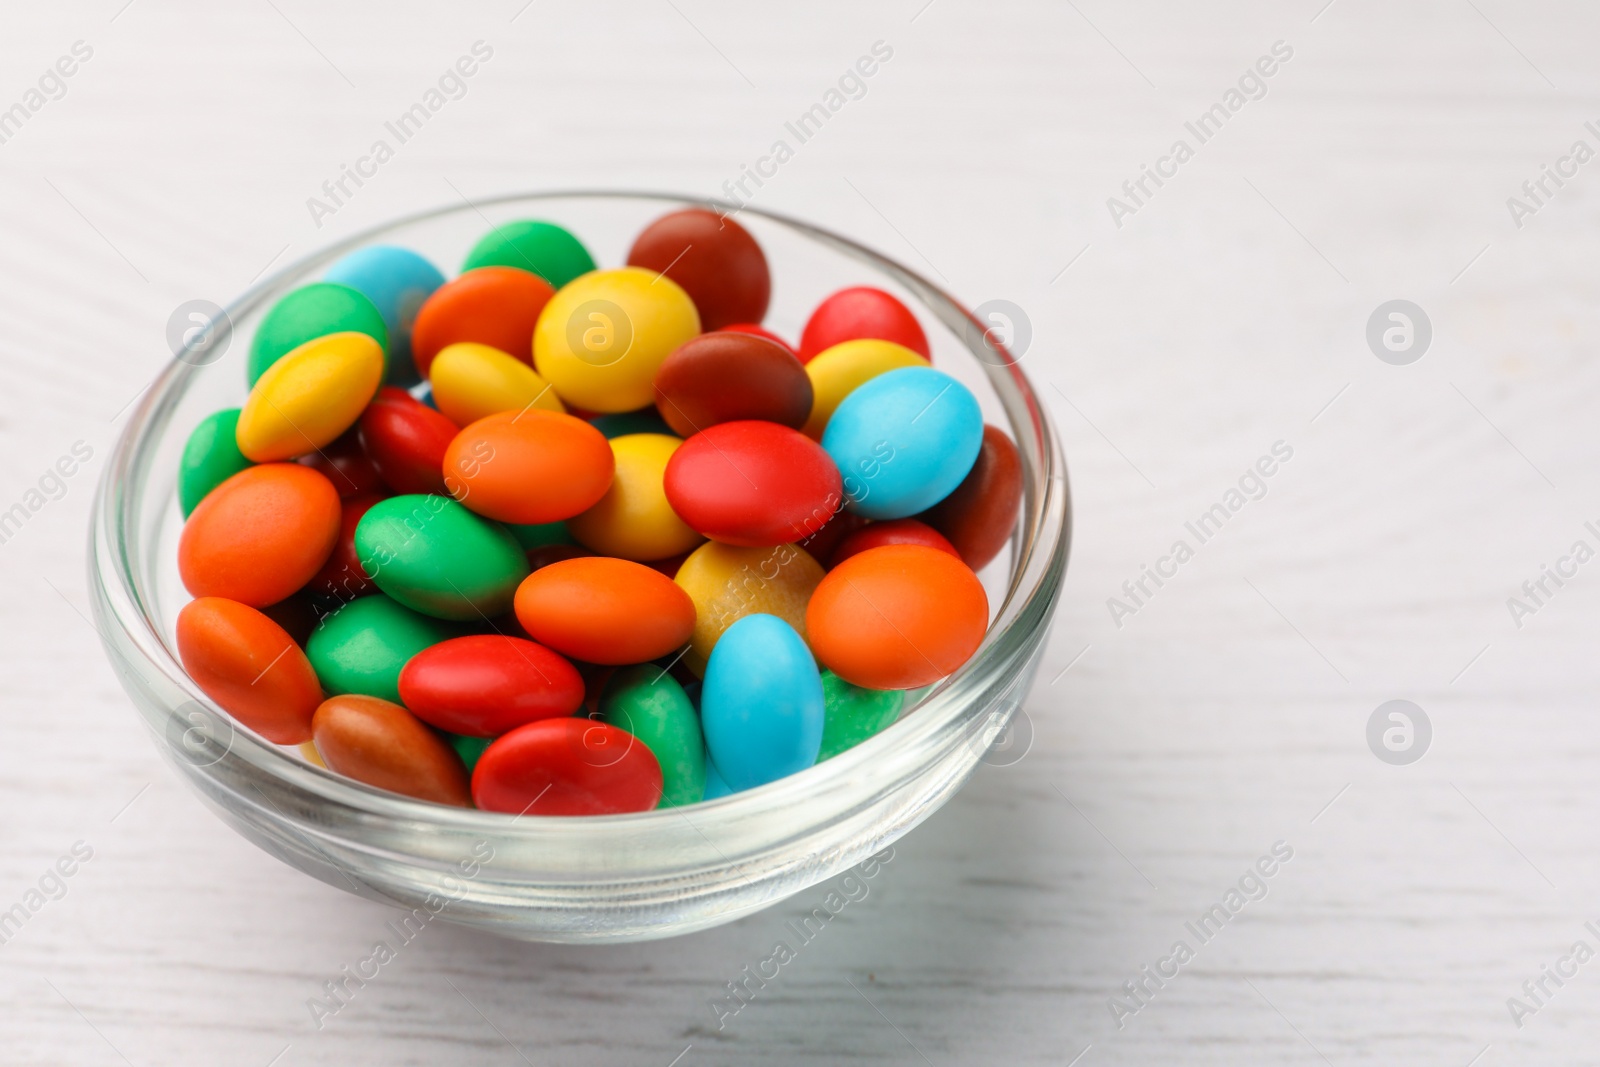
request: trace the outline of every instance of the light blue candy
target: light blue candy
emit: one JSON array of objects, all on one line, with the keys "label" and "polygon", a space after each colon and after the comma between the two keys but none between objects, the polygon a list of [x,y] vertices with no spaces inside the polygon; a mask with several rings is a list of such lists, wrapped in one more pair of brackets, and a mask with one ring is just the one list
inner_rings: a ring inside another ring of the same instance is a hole
[{"label": "light blue candy", "polygon": [[824,721],[824,693],[818,668],[806,644],[786,621],[767,614],[751,614],[737,621],[723,633],[710,654],[701,691],[702,729],[715,767],[732,791],[752,788],[813,766],[820,750]]},{"label": "light blue candy", "polygon": [[821,443],[841,472],[848,510],[874,520],[904,518],[920,513],[951,494],[971,470],[982,446],[983,420],[977,400],[967,388],[950,376],[925,366],[893,370],[870,380],[848,394],[828,421]]},{"label": "light blue candy", "polygon": [[420,306],[445,280],[440,271],[421,255],[400,247],[378,245],[360,249],[338,260],[326,271],[325,280],[344,284],[362,293],[372,301],[382,316],[390,338],[390,384],[407,386],[420,380],[411,353],[411,329]]},{"label": "light blue candy", "polygon": [[730,795],[734,792],[711,761],[708,752],[705,767],[705,784],[703,800],[707,801]]}]

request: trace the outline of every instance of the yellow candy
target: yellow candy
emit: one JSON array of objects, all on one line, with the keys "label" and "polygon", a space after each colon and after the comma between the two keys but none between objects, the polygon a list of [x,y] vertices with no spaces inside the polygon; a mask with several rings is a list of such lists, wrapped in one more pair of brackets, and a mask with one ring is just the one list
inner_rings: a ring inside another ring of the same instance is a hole
[{"label": "yellow candy", "polygon": [[619,436],[610,441],[615,460],[615,472],[609,489],[596,505],[567,521],[567,530],[577,542],[601,555],[639,561],[659,560],[687,551],[705,539],[681,520],[668,503],[663,487],[664,468],[682,442],[679,438],[665,434],[642,433]]},{"label": "yellow candy", "polygon": [[857,339],[839,343],[819,353],[805,365],[805,369],[812,382],[814,397],[812,411],[801,431],[819,442],[828,421],[838,406],[850,392],[871,379],[889,371],[909,367],[928,367],[931,363],[918,353],[891,341],[876,339]]},{"label": "yellow candy", "polygon": [[697,675],[703,675],[710,651],[725,630],[741,618],[754,613],[772,614],[786,621],[804,638],[806,608],[812,593],[824,577],[823,568],[794,543],[772,547],[740,547],[710,541],[688,556],[678,571],[674,581],[689,594],[697,612],[689,649],[682,661]]},{"label": "yellow candy", "polygon": [[550,385],[525,363],[494,347],[472,342],[462,342],[445,346],[435,357],[428,371],[434,400],[439,411],[458,425],[464,427],[490,414],[534,408],[560,413],[566,410]]},{"label": "yellow candy", "polygon": [[533,346],[535,369],[567,403],[595,412],[614,413],[636,410],[654,402],[653,384],[657,369],[678,346],[701,332],[696,306],[682,288],[665,276],[636,266],[596,271],[578,277],[557,292],[542,310],[534,331]]},{"label": "yellow candy", "polygon": [[327,765],[313,741],[305,741],[298,747],[302,755],[308,762],[327,770]]},{"label": "yellow candy", "polygon": [[313,339],[288,352],[263,373],[251,390],[236,424],[236,442],[241,452],[256,463],[283,460],[311,453],[332,442],[355,423],[380,386],[385,370],[385,352],[374,338],[359,332],[340,332]]}]

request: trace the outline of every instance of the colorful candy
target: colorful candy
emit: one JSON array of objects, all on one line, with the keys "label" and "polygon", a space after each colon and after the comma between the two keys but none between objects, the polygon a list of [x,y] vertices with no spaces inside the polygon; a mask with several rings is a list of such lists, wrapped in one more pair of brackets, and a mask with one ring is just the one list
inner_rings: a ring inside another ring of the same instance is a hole
[{"label": "colorful candy", "polygon": [[957,488],[943,500],[921,515],[922,521],[942,533],[971,568],[979,571],[996,557],[1010,538],[1023,497],[1023,470],[1019,452],[1015,444],[998,428],[985,425],[979,454],[970,471]]},{"label": "colorful candy", "polygon": [[383,492],[386,484],[360,442],[358,429],[352,428],[318,451],[300,457],[299,462],[322,474],[332,483],[342,500]]},{"label": "colorful candy", "polygon": [[434,645],[459,635],[459,629],[438,619],[417,613],[385,595],[369,595],[352,601],[326,617],[309,638],[305,651],[324,689],[332,694],[355,693],[400,702],[399,679],[403,668],[412,657]]},{"label": "colorful candy", "polygon": [[329,769],[370,785],[415,798],[463,808],[470,805],[470,786],[465,767],[451,746],[400,705],[373,696],[340,695],[326,700],[317,708],[312,724],[316,749]]},{"label": "colorful candy", "polygon": [[383,352],[389,347],[388,331],[381,312],[367,297],[349,286],[324,282],[311,284],[289,292],[277,302],[260,323],[253,338],[248,361],[248,381],[252,387],[267,370],[285,355],[310,341],[333,334],[355,332],[368,335]]},{"label": "colorful candy", "polygon": [[324,476],[299,464],[275,463],[249,467],[226,480],[203,499],[183,527],[178,546],[179,573],[186,589],[196,597],[219,596],[260,609],[287,598],[309,582],[333,551],[339,531],[340,504],[337,492]]},{"label": "colorful candy", "polygon": [[229,599],[203,596],[185,605],[177,617],[176,634],[179,657],[186,671],[205,694],[251,729],[277,744],[299,744],[311,738],[312,716],[322,696],[317,676],[303,652],[284,629],[257,610]]},{"label": "colorful candy", "polygon": [[798,429],[806,424],[814,402],[812,380],[794,354],[782,345],[751,333],[719,331],[694,337],[671,354],[657,372],[654,383],[655,405],[674,432],[684,437],[721,423],[742,420],[763,420]]},{"label": "colorful candy", "polygon": [[636,239],[628,255],[628,264],[664,274],[687,292],[698,310],[703,330],[712,331],[733,323],[758,322],[764,317],[770,297],[770,276],[765,256],[754,238],[733,219],[698,207],[671,212],[650,224]]},{"label": "colorful candy", "polygon": [[694,674],[703,674],[710,653],[730,625],[751,614],[764,613],[781,618],[804,637],[806,606],[825,572],[807,552],[792,544],[747,549],[711,541],[692,552],[678,569],[673,581],[689,595],[695,611],[689,650],[682,661]]},{"label": "colorful candy", "polygon": [[893,544],[920,544],[943,551],[960,558],[960,554],[950,542],[935,529],[914,519],[896,519],[871,523],[851,533],[842,539],[829,558],[830,567],[836,567],[845,560],[868,549]]},{"label": "colorful candy", "polygon": [[596,265],[591,255],[576,236],[556,224],[540,220],[523,220],[498,225],[475,245],[464,262],[462,270],[468,272],[484,266],[501,266],[518,268],[537,274],[557,290],[579,276],[595,269]]},{"label": "colorful candy", "polygon": [[576,669],[559,655],[532,641],[502,634],[462,636],[438,643],[417,653],[406,664],[399,675],[399,694],[403,704],[426,723],[453,733],[479,737],[496,737],[526,723],[541,719],[572,715],[583,703],[584,685]]},{"label": "colorful candy", "polygon": [[904,691],[869,689],[849,683],[832,671],[824,669],[820,674],[824,693],[825,716],[822,742],[817,759],[819,763],[849,749],[880,732],[897,719],[904,702]]},{"label": "colorful candy", "polygon": [[180,509],[186,519],[206,495],[231,476],[252,465],[251,461],[239,451],[235,436],[240,410],[236,408],[216,412],[201,421],[188,438],[180,462],[178,483]]},{"label": "colorful candy", "polygon": [[611,486],[614,470],[613,450],[604,437],[588,423],[566,414],[533,409],[490,415],[464,428],[448,446],[444,459],[445,483],[454,497],[478,514],[504,522],[538,525],[568,519],[595,505]]},{"label": "colorful candy", "polygon": [[516,591],[515,610],[519,622],[535,640],[565,654],[590,663],[613,665],[640,663],[677,652],[689,639],[695,623],[695,607],[687,594],[671,580],[643,564],[609,557],[588,557],[555,562],[529,575]]},{"label": "colorful candy", "polygon": [[425,300],[445,282],[445,278],[431,262],[411,250],[392,246],[377,245],[359,249],[347,255],[328,268],[323,280],[344,285],[363,294],[381,315],[388,337],[389,370],[387,382],[402,385],[414,383],[420,378],[412,357],[411,334],[415,318]]},{"label": "colorful candy", "polygon": [[530,359],[532,335],[537,320],[555,292],[550,283],[529,271],[509,266],[487,266],[470,270],[440,287],[426,300],[418,312],[412,331],[412,352],[418,374],[428,377],[433,359],[446,346],[461,342],[481,343],[521,359]]},{"label": "colorful candy", "polygon": [[380,390],[359,421],[359,440],[384,482],[397,493],[446,493],[443,471],[445,453],[459,432],[459,427],[435,409],[421,403],[400,388],[387,387]]},{"label": "colorful candy", "polygon": [[256,463],[289,459],[311,453],[329,444],[355,424],[381,385],[384,369],[384,353],[378,343],[364,333],[336,333],[308,341],[273,363],[256,381],[242,409],[235,429],[239,451]]},{"label": "colorful candy", "polygon": [[609,442],[615,462],[612,480],[604,495],[593,505],[567,522],[566,529],[577,542],[599,554],[644,562],[658,560],[686,553],[705,539],[679,516],[667,499],[663,482],[668,463],[683,443],[679,438],[663,434],[641,433],[616,437]]},{"label": "colorful candy", "polygon": [[504,412],[518,413],[535,408],[558,413],[566,411],[563,404],[548,384],[525,362],[489,346],[470,342],[448,345],[436,355],[430,367],[432,396],[438,410],[456,424],[463,427],[489,415]]},{"label": "colorful candy", "polygon": [[663,781],[660,767],[648,747],[618,727],[582,718],[551,718],[529,723],[493,741],[479,759],[472,775],[472,797],[479,808],[516,815],[595,815],[647,811],[657,806],[662,794]]},{"label": "colorful candy", "polygon": [[355,544],[361,566],[385,594],[409,608],[442,620],[484,620],[505,613],[528,569],[523,550],[505,527],[471,512],[455,500],[438,496],[409,494],[382,500],[365,513],[356,529]]},{"label": "colorful candy", "polygon": [[723,779],[735,790],[755,787],[810,767],[816,762],[823,734],[825,706],[822,682],[810,650],[791,626],[773,615],[755,614],[738,620],[721,636],[708,661],[701,696],[701,716],[707,747]]},{"label": "colorful candy", "polygon": [[624,667],[612,674],[600,701],[600,719],[627,732],[648,748],[657,761],[664,782],[659,807],[665,808],[700,802],[705,791],[706,777],[705,753],[699,714],[680,684],[665,671],[650,665]]},{"label": "colorful candy", "polygon": [[796,541],[820,529],[839,507],[842,499],[840,474],[826,451],[798,431],[769,422],[743,421],[717,424],[689,438],[668,463],[664,478],[665,494],[674,511],[691,527],[714,540],[746,547],[772,546]]},{"label": "colorful candy", "polygon": [[820,440],[834,412],[847,396],[862,385],[878,376],[897,369],[930,366],[926,359],[910,349],[890,341],[871,339],[847,341],[825,350],[806,363],[805,370],[812,384],[814,399],[809,415],[802,429],[809,437]]},{"label": "colorful candy", "polygon": [[930,348],[925,334],[913,313],[894,296],[877,288],[862,286],[843,289],[826,298],[814,311],[803,329],[799,349],[800,360],[807,362],[825,350],[846,341],[865,338],[877,338],[901,345],[926,358],[930,356]]}]

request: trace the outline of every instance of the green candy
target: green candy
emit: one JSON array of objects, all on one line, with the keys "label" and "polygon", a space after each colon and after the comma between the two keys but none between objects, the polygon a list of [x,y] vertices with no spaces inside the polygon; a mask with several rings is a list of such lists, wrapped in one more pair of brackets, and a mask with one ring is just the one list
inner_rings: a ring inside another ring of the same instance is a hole
[{"label": "green candy", "polygon": [[824,669],[821,674],[824,693],[825,715],[822,742],[817,761],[826,760],[858,744],[879,732],[895,721],[903,705],[904,695],[901,691],[878,691],[857,686],[842,679],[830,670]]},{"label": "green candy", "polygon": [[351,693],[368,695],[399,703],[398,679],[403,666],[416,653],[459,634],[458,628],[414,612],[384,595],[371,595],[355,599],[324,619],[307,640],[306,653],[324,690],[332,695]]},{"label": "green candy", "polygon": [[504,524],[525,551],[554,544],[567,545],[577,545],[566,528],[565,522],[558,521],[544,524]]},{"label": "green candy", "polygon": [[672,677],[656,666],[645,664],[618,669],[607,684],[600,701],[600,718],[626,731],[645,744],[657,760],[663,775],[663,792],[658,809],[696,803],[702,799],[706,785],[705,748],[697,712],[683,688]]},{"label": "green candy", "polygon": [[380,590],[404,606],[433,617],[452,620],[480,620],[499,616],[510,610],[517,587],[529,572],[526,555],[515,537],[501,524],[478,516],[452,498],[429,494],[412,494],[388,498],[371,507],[361,519],[353,536],[357,557]]},{"label": "green candy", "polygon": [[233,475],[253,465],[239,450],[235,435],[240,409],[232,408],[216,412],[200,422],[189,437],[180,460],[179,477],[179,503],[183,515],[186,519],[210,491]]},{"label": "green candy", "polygon": [[505,266],[527,270],[543,278],[558,289],[577,277],[596,269],[596,263],[581,242],[566,229],[546,221],[522,220],[497,226],[473,247],[462,267],[463,272],[486,266]]},{"label": "green candy", "polygon": [[283,296],[263,318],[253,338],[248,363],[248,381],[252,387],[263,373],[284,355],[308,341],[333,333],[360,332],[373,337],[387,354],[389,346],[388,333],[381,314],[369,298],[355,289],[337,283],[319,282],[296,289]]},{"label": "green candy", "polygon": [[603,415],[592,420],[592,425],[609,440],[621,436],[640,433],[647,433],[677,436],[675,432],[667,425],[655,406],[651,405],[636,411]]},{"label": "green candy", "polygon": [[446,734],[447,739],[463,762],[470,776],[483,753],[491,743],[493,739],[473,737],[464,735]]}]

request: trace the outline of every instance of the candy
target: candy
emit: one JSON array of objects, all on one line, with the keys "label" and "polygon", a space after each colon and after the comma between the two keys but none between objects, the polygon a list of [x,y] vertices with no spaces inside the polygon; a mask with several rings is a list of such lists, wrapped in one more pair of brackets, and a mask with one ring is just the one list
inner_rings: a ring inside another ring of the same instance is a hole
[{"label": "candy", "polygon": [[510,605],[519,583],[529,574],[523,550],[505,527],[476,515],[454,500],[440,496],[407,494],[379,502],[365,514],[356,528],[355,543],[360,564],[384,593],[408,608],[445,620],[485,619],[503,613]]},{"label": "candy", "polygon": [[522,360],[529,354],[535,324],[555,291],[549,282],[528,271],[506,266],[488,266],[471,270],[444,284],[425,301],[416,317],[412,333],[413,357],[418,373],[427,378],[435,355],[448,345],[460,342],[474,342],[487,345]]},{"label": "candy", "polygon": [[873,690],[854,685],[828,669],[821,672],[825,706],[825,717],[822,742],[817,761],[822,762],[870,738],[895,721],[903,706],[905,694],[898,690]]},{"label": "candy", "polygon": [[982,417],[976,398],[956,380],[931,368],[909,368],[886,373],[859,387],[839,405],[822,439],[822,446],[842,473],[848,509],[871,519],[906,518],[941,501],[958,486],[971,469],[982,444]]},{"label": "candy", "polygon": [[427,298],[445,282],[444,276],[425,258],[410,250],[392,246],[376,245],[357,250],[345,256],[328,268],[324,280],[348,286],[366,296],[381,315],[388,336],[389,368],[387,380],[395,384],[410,384],[420,379],[411,352],[411,331],[418,311]]},{"label": "candy", "polygon": [[751,614],[763,613],[779,617],[804,636],[806,604],[825,573],[811,556],[794,544],[745,549],[712,541],[693,551],[678,569],[673,581],[690,597],[694,607],[694,623],[689,650],[682,661],[694,674],[703,674],[710,651],[731,624]]},{"label": "candy", "polygon": [[463,636],[439,643],[414,655],[399,675],[399,695],[404,705],[425,722],[452,733],[483,737],[495,737],[534,720],[573,714],[583,703],[584,685],[576,669],[562,657],[535,642],[501,634]]},{"label": "candy", "polygon": [[515,413],[535,408],[558,413],[566,410],[549,385],[525,362],[489,346],[470,342],[448,345],[436,355],[430,368],[432,395],[439,411],[458,425],[463,427],[489,415],[507,411]]},{"label": "candy", "polygon": [[322,697],[318,681],[307,658],[285,630],[261,612],[238,602],[218,597],[202,597],[186,604],[177,617],[176,638],[180,660],[189,676],[204,693],[249,728],[277,744],[299,744],[311,738],[312,716]]},{"label": "candy", "polygon": [[725,332],[731,331],[755,335],[774,342],[780,345],[792,354],[799,358],[794,346],[780,335],[758,324],[752,323],[736,323],[720,327],[720,331]]},{"label": "candy", "polygon": [[730,795],[734,792],[711,761],[709,753],[705,754],[705,785],[702,800],[707,801]]},{"label": "candy", "polygon": [[840,510],[812,535],[797,542],[799,546],[815,559],[828,562],[844,538],[869,523],[868,519],[846,510]]},{"label": "candy", "polygon": [[533,335],[534,367],[565,401],[597,413],[631,412],[652,402],[655,373],[672,352],[700,331],[700,319],[691,298],[671,279],[639,267],[594,271],[568,284],[548,303]]},{"label": "candy", "polygon": [[324,690],[331,694],[355,693],[400,702],[399,677],[407,660],[429,647],[459,634],[455,627],[408,609],[385,595],[372,595],[353,600],[325,618],[308,640],[306,652]]},{"label": "candy", "polygon": [[921,544],[961,558],[957,551],[945,537],[926,524],[913,519],[894,519],[870,524],[846,536],[829,558],[829,567],[836,567],[845,560],[868,549],[891,544]]},{"label": "candy", "polygon": [[663,482],[667,500],[687,524],[712,539],[745,547],[778,545],[794,541],[819,530],[841,505],[840,473],[824,449],[797,431],[768,422],[742,421],[719,424],[690,437],[668,462]]},{"label": "candy", "polygon": [[316,451],[335,440],[356,422],[381,385],[385,360],[379,344],[364,333],[335,333],[309,341],[278,359],[254,384],[239,416],[235,435],[240,452],[256,462],[290,459]]},{"label": "candy", "polygon": [[486,266],[506,266],[527,270],[547,280],[557,290],[580,275],[595,269],[596,265],[590,253],[574,235],[554,223],[536,220],[524,220],[497,225],[472,248],[461,269],[465,272]]},{"label": "candy", "polygon": [[842,342],[864,338],[875,338],[895,342],[926,358],[930,356],[930,348],[925,334],[913,313],[894,296],[877,288],[862,286],[839,290],[827,298],[816,308],[804,327],[799,347],[799,356],[804,363],[823,351]]},{"label": "candy", "polygon": [[419,402],[402,389],[387,387],[380,390],[359,421],[359,440],[385,483],[397,493],[446,493],[442,467],[446,450],[459,432],[457,425],[434,409]]},{"label": "candy", "polygon": [[671,427],[664,421],[655,405],[636,410],[597,416],[589,420],[593,426],[609,439],[639,433],[662,434],[673,434]]},{"label": "candy", "polygon": [[351,497],[342,501],[339,529],[335,547],[321,568],[308,583],[307,589],[321,597],[333,598],[342,603],[376,592],[377,587],[361,565],[354,541],[356,530],[362,517],[385,496],[372,494],[367,496]]},{"label": "candy", "polygon": [[576,541],[597,553],[637,561],[657,560],[685,553],[699,545],[705,539],[681,519],[669,503],[662,482],[670,459],[683,443],[678,437],[649,433],[620,436],[609,442],[615,461],[615,473],[609,488],[597,503],[569,520],[566,527]]},{"label": "candy", "polygon": [[649,748],[662,772],[663,790],[658,806],[664,808],[700,802],[705,789],[706,775],[704,745],[698,713],[681,686],[669,674],[651,664],[617,669],[606,686],[599,705],[602,720],[622,729]]},{"label": "candy", "polygon": [[180,512],[187,518],[209,492],[228,478],[251,465],[251,461],[238,450],[235,434],[240,411],[236,408],[219,411],[202,420],[188,438],[180,462],[178,482]]},{"label": "candy", "polygon": [[810,437],[820,440],[834,412],[848,395],[866,382],[890,371],[904,368],[929,366],[926,359],[907,348],[889,341],[865,339],[844,342],[826,350],[808,362],[805,369],[813,387],[814,399],[810,413],[802,429]]},{"label": "candy", "polygon": [[250,467],[232,476],[207,495],[191,514],[180,535],[178,551],[179,572],[185,588],[196,597],[221,596],[257,608],[280,602],[306,584],[325,563],[337,540],[340,517],[340,498],[324,476],[299,464],[274,463]]},{"label": "candy", "polygon": [[1015,444],[998,428],[986,425],[983,430],[982,444],[976,461],[960,485],[943,500],[918,517],[943,534],[972,569],[980,570],[996,557],[1010,538],[1023,496],[1023,474],[1020,454]]},{"label": "candy", "polygon": [[477,763],[490,744],[492,739],[460,735],[448,735],[447,739],[467,769],[469,776],[475,769]]},{"label": "candy", "polygon": [[652,810],[662,797],[662,770],[647,747],[616,726],[581,718],[555,718],[533,722],[516,729],[491,743],[478,761],[472,777],[472,797],[480,809],[512,814],[551,816],[616,814]]},{"label": "candy", "polygon": [[807,637],[818,660],[845,680],[870,689],[909,689],[932,683],[959,668],[981,644],[988,618],[987,596],[981,584],[969,567],[947,552],[921,545],[892,545],[865,550],[831,570],[815,590],[807,609]]},{"label": "candy", "polygon": [[797,429],[806,423],[813,404],[813,388],[809,375],[792,353],[780,344],[749,333],[726,331],[698,335],[673,352],[657,371],[654,383],[656,405],[671,430],[684,437],[721,423],[751,419],[769,421]]},{"label": "candy", "polygon": [[283,629],[297,645],[303,649],[311,633],[320,622],[323,614],[306,588],[289,597],[258,610]]},{"label": "candy", "polygon": [[744,228],[730,218],[705,209],[693,208],[672,212],[654,221],[638,236],[628,255],[628,264],[665,274],[687,292],[698,310],[703,328],[708,331],[738,322],[759,322],[764,317],[770,297],[770,274],[762,249]]},{"label": "candy", "polygon": [[506,524],[508,529],[525,550],[550,545],[571,545],[575,543],[569,533],[566,523],[557,521],[543,524]]},{"label": "candy", "polygon": [[642,564],[608,557],[588,557],[555,562],[531,574],[515,592],[515,614],[529,635],[537,641],[567,655],[595,664],[616,665],[645,662],[677,651],[688,640],[694,626],[695,608],[688,595],[668,578]]},{"label": "candy", "polygon": [[461,760],[451,746],[400,705],[370,696],[340,695],[326,700],[316,710],[312,725],[317,750],[328,768],[363,783],[418,799],[460,807],[471,805],[469,778]]},{"label": "candy", "polygon": [[822,739],[825,713],[824,692],[818,670],[806,644],[789,624],[774,616],[756,613],[739,620],[724,633],[709,657],[701,697],[701,717],[708,750],[724,780],[734,789],[753,788],[812,766],[816,762]]},{"label": "candy", "polygon": [[530,571],[536,571],[551,564],[571,559],[591,557],[596,554],[580,546],[561,544],[539,546],[525,551]]},{"label": "candy", "polygon": [[355,332],[365,334],[377,344],[381,352],[387,350],[389,342],[388,332],[379,309],[363,294],[345,285],[322,282],[301,287],[283,296],[264,317],[253,337],[248,362],[248,382],[252,387],[268,369],[289,352],[315,339],[336,333]]},{"label": "candy", "polygon": [[614,460],[611,445],[589,423],[569,415],[533,409],[491,415],[464,428],[447,448],[444,460],[445,481],[453,496],[479,515],[510,523],[537,524],[569,519],[600,501],[613,480]]},{"label": "candy", "polygon": [[327,477],[342,499],[385,492],[385,485],[380,474],[360,443],[359,430],[354,427],[317,452],[299,458],[299,462],[317,471]]}]

